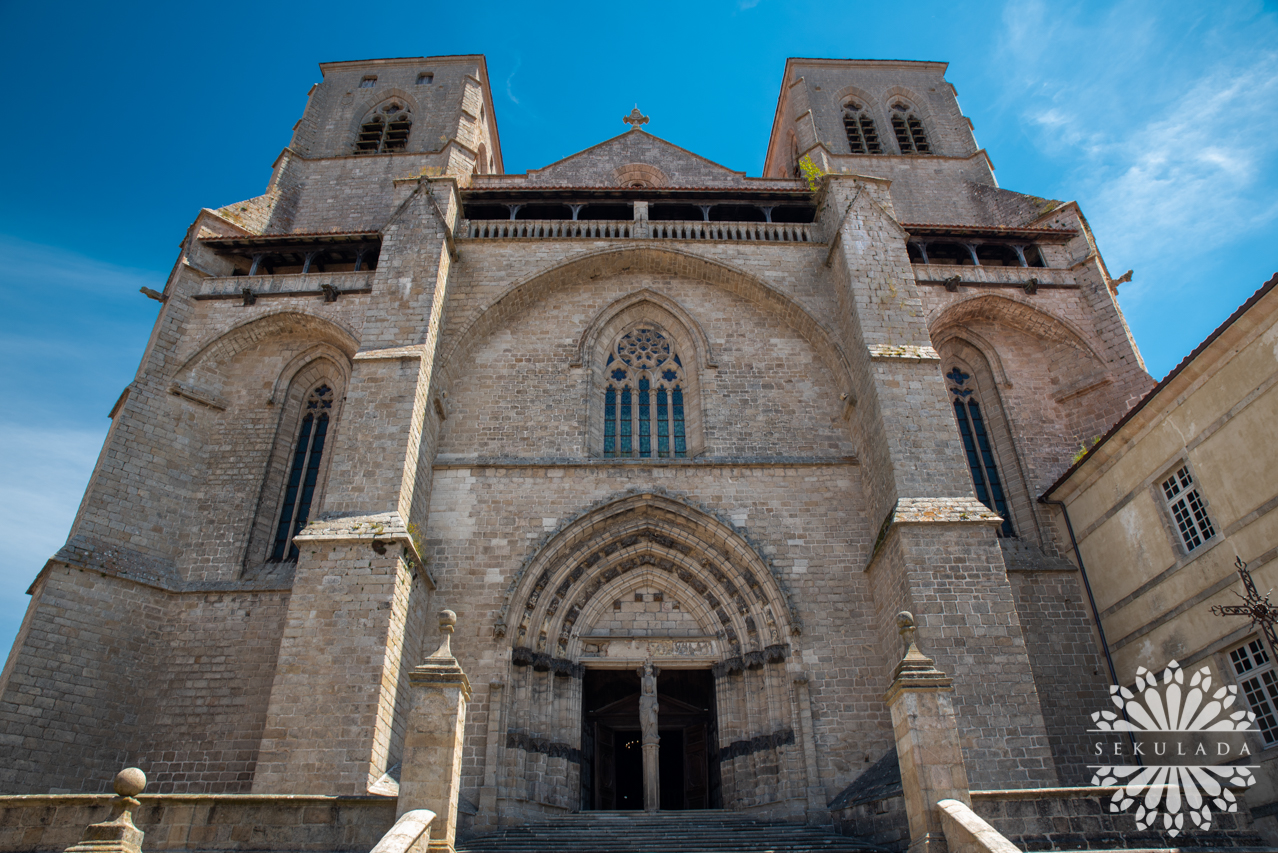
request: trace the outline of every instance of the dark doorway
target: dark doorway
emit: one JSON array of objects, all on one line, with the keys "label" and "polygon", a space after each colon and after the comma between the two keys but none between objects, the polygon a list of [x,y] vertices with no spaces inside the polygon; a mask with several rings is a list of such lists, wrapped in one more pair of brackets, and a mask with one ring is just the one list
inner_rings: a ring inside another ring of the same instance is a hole
[{"label": "dark doorway", "polygon": [[[643,764],[639,714],[640,680],[636,669],[616,670],[587,670],[583,681],[582,778],[582,808],[586,810],[641,810],[643,806]],[[720,808],[717,763],[713,745],[717,742],[713,676],[708,670],[662,670],[657,679],[659,706],[659,769],[662,810]]]}]

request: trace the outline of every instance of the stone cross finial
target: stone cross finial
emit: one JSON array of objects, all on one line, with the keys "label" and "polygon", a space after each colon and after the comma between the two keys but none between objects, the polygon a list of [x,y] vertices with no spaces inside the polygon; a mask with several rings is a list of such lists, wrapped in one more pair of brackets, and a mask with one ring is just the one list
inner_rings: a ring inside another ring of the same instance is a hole
[{"label": "stone cross finial", "polygon": [[439,612],[438,617],[439,629],[442,635],[440,645],[431,658],[451,658],[450,640],[457,621],[456,613],[446,609]]},{"label": "stone cross finial", "polygon": [[631,125],[632,129],[636,129],[641,125],[648,124],[649,118],[641,113],[636,104],[631,113],[627,116],[623,117],[623,122]]},{"label": "stone cross finial", "polygon": [[113,787],[117,796],[111,800],[112,814],[108,821],[88,826],[85,830],[81,842],[67,849],[65,853],[140,853],[144,833],[135,826],[132,819],[132,811],[141,804],[135,797],[143,791],[147,783],[145,775],[141,769],[131,766],[119,772],[115,777]]}]

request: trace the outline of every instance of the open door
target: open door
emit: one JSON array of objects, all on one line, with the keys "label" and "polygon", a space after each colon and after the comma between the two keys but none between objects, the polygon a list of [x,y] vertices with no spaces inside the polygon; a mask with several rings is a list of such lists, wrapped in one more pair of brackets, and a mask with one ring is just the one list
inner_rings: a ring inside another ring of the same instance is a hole
[{"label": "open door", "polygon": [[615,733],[613,729],[596,722],[594,726],[594,744],[596,756],[596,769],[594,787],[594,804],[596,809],[605,810],[616,810]]},{"label": "open door", "polygon": [[707,753],[707,726],[702,723],[689,726],[684,729],[684,809],[704,809],[709,807],[709,795]]}]

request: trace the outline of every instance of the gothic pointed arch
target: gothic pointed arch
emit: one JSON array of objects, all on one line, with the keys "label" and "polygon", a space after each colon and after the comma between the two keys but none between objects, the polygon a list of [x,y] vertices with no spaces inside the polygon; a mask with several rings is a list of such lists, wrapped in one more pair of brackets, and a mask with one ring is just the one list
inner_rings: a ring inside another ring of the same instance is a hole
[{"label": "gothic pointed arch", "polygon": [[358,139],[362,126],[373,116],[378,114],[385,115],[389,114],[383,108],[393,103],[399,108],[390,114],[406,113],[411,120],[424,114],[414,94],[394,86],[385,88],[379,87],[357,90],[368,95],[353,107],[347,130],[348,147],[353,148]]},{"label": "gothic pointed arch", "polygon": [[600,335],[605,326],[621,315],[639,306],[644,306],[644,310],[656,313],[663,312],[673,318],[689,334],[688,341],[693,347],[697,357],[697,366],[703,368],[713,368],[717,366],[709,339],[700,323],[679,302],[645,287],[613,302],[598,313],[579,337],[575,359],[570,366],[580,366],[588,362],[590,357],[600,345]]},{"label": "gothic pointed arch", "polygon": [[[445,333],[440,362],[446,378],[445,386],[467,367],[469,354],[478,343],[524,310],[528,304],[561,288],[608,276],[639,272],[696,279],[723,289],[757,305],[792,328],[811,345],[842,387],[850,394],[853,375],[850,364],[832,329],[793,298],[749,273],[695,254],[666,247],[645,247],[613,249],[584,253],[512,284],[496,299],[469,316],[460,316]],[[667,303],[652,300],[652,304],[668,308],[677,319],[681,312]]]},{"label": "gothic pointed arch", "polygon": [[966,325],[975,320],[990,320],[1017,328],[1041,338],[1067,344],[1087,353],[1100,362],[1099,356],[1081,331],[1067,320],[1044,311],[1019,299],[997,294],[978,294],[950,302],[928,320],[930,332],[934,339],[948,327]]},{"label": "gothic pointed arch", "polygon": [[524,655],[538,655],[575,664],[589,656],[609,657],[597,648],[606,636],[615,639],[630,636],[625,625],[610,626],[601,634],[597,619],[636,583],[652,585],[679,602],[705,634],[697,639],[693,655],[702,662],[737,666],[787,658],[791,639],[800,629],[785,592],[765,561],[735,529],[691,505],[666,495],[643,493],[618,498],[583,514],[560,530],[525,566],[512,583],[495,630]]},{"label": "gothic pointed arch", "polygon": [[991,358],[985,349],[967,336],[956,334],[940,345],[943,377],[976,497],[1005,520],[996,533],[1002,538],[1034,536],[1037,526],[1033,503],[1015,438],[1016,433],[1004,403]]},{"label": "gothic pointed arch", "polygon": [[[761,782],[775,787],[779,801],[798,796],[817,780],[808,776],[803,754],[816,748],[800,722],[802,712],[791,694],[798,622],[777,577],[741,533],[713,516],[667,493],[639,492],[618,497],[584,511],[553,534],[512,580],[495,632],[509,650],[508,690],[502,692],[504,707],[495,711],[505,723],[505,748],[514,754],[498,770],[497,785],[510,785],[515,798],[526,796],[564,808],[593,808],[588,783],[597,758],[593,745],[599,730],[583,725],[583,685],[592,674],[651,663],[660,670],[709,670],[714,692],[704,737],[711,769],[720,780],[710,801],[721,796],[720,806],[731,810],[756,804],[752,787]],[[566,773],[535,794],[514,788],[520,768],[559,756],[567,758]]]},{"label": "gothic pointed arch", "polygon": [[957,325],[951,325],[932,336],[933,345],[940,353],[950,341],[958,341],[979,351],[988,362],[996,385],[1000,388],[1009,388],[1013,385],[1008,377],[1001,358],[997,350],[989,341],[969,328]]},{"label": "gothic pointed arch", "polygon": [[272,403],[280,409],[276,432],[260,487],[241,570],[243,577],[259,576],[273,564],[295,563],[297,552],[292,539],[318,511],[325,491],[333,441],[349,376],[350,362],[330,346],[316,345],[288,363],[277,378]]},{"label": "gothic pointed arch", "polygon": [[408,150],[408,135],[413,131],[413,114],[400,101],[390,100],[370,112],[359,125],[359,133],[355,138],[355,147],[351,149],[351,154],[388,154]]},{"label": "gothic pointed arch", "polygon": [[267,338],[292,336],[312,339],[318,343],[327,343],[348,359],[353,357],[359,346],[357,337],[351,330],[331,320],[308,313],[284,310],[265,314],[245,321],[227,330],[209,336],[199,343],[173,374],[177,381],[215,381],[222,368],[239,353]]},{"label": "gothic pointed arch", "polygon": [[935,153],[928,126],[930,122],[925,110],[919,106],[925,101],[902,88],[896,86],[888,93],[886,104],[890,127],[900,153],[904,155],[923,155]]}]

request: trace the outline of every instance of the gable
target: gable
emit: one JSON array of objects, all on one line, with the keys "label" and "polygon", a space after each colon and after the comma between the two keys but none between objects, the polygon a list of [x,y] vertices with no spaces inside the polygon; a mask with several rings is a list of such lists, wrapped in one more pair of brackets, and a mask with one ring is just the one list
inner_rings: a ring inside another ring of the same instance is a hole
[{"label": "gable", "polygon": [[733,187],[746,185],[745,172],[736,172],[641,130],[635,129],[539,169],[528,171],[526,180],[529,185],[552,186],[602,186]]}]

